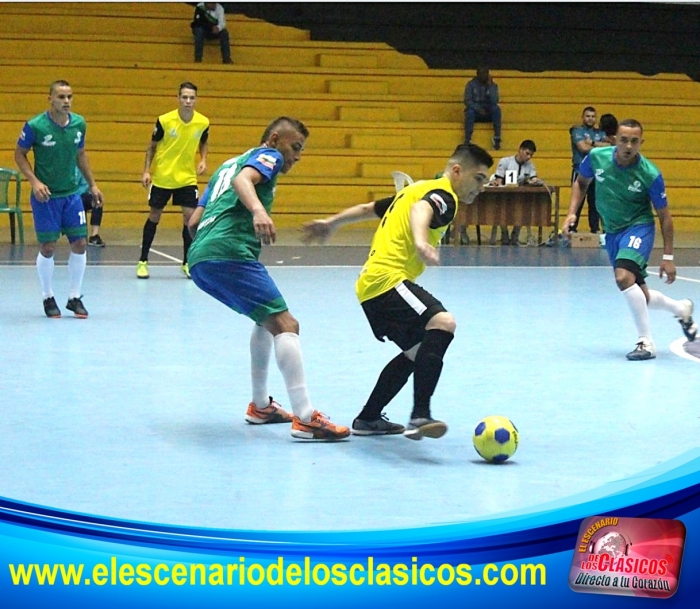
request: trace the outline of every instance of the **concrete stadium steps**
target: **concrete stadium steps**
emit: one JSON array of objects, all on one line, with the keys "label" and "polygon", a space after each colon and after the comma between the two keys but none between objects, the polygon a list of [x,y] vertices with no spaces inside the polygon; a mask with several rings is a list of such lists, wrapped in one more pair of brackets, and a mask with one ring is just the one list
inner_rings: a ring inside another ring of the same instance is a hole
[{"label": "concrete stadium steps", "polygon": [[[191,42],[192,35],[189,25],[192,17],[193,9],[183,18],[151,18],[140,16],[92,15],[87,19],[71,20],[70,36],[93,37],[105,38],[118,36],[139,37],[143,39],[162,40],[167,42],[187,40]],[[277,40],[302,41],[309,40],[309,31],[280,26],[239,16],[235,18],[227,15],[227,27],[235,40],[250,41],[265,37],[272,37]],[[56,22],[59,15],[40,14],[32,17],[32,32],[18,30],[7,11],[3,11],[4,19],[0,20],[0,36],[15,36],[19,34],[47,36],[54,35],[56,31]],[[12,2],[4,6],[13,7]]]},{"label": "concrete stadium steps", "polygon": [[[367,96],[351,99],[347,96],[326,94],[302,94],[268,93],[264,104],[260,103],[259,93],[236,92],[234,96],[203,96],[197,109],[211,117],[257,118],[264,120],[283,114],[300,117],[306,122],[317,120],[334,120],[378,122],[397,122],[401,121],[430,123],[449,122],[459,127],[463,121],[462,102],[448,102],[433,98],[407,100],[399,96],[382,96],[382,99],[370,100]],[[116,101],[128,112],[142,114],[158,102],[150,93],[130,89],[121,95],[96,93],[91,90],[75,92],[75,110],[93,120],[114,115]],[[528,103],[513,103],[503,107],[504,123],[529,124],[534,131],[554,123],[572,125],[571,118],[577,105],[568,102],[559,104],[552,103],[535,105]],[[635,118],[644,124],[669,124],[669,113],[683,117],[683,123],[696,128],[700,127],[700,105],[667,106],[661,105],[655,106],[640,102],[636,104],[619,104],[614,107],[616,115]],[[7,95],[4,99],[3,113],[18,115],[29,110],[26,95]],[[45,100],[46,92],[36,91],[35,104],[29,111],[39,111],[46,107]],[[172,105],[179,82],[173,86],[174,95],[162,98],[162,103]]]},{"label": "concrete stadium steps", "polygon": [[[110,57],[108,63],[111,79],[105,83],[105,67],[90,59],[68,65],[51,57],[39,65],[27,65],[25,59],[2,57],[0,63],[6,78],[0,87],[21,87],[31,91],[45,87],[61,73],[78,90],[97,86],[101,89],[146,90],[152,94],[170,95],[173,87],[183,80],[192,78],[201,89],[203,95],[231,95],[240,92],[328,93],[338,95],[361,95],[373,101],[387,95],[407,97],[438,98],[443,102],[461,103],[465,82],[470,77],[463,72],[403,67],[400,71],[384,69],[366,69],[347,67],[322,68],[317,66],[302,68],[277,64],[271,67],[262,65],[223,66],[216,61],[210,64],[174,63],[161,56],[157,62],[140,62],[136,65]],[[633,74],[610,78],[608,73],[597,73],[593,76],[577,73],[564,77],[547,75],[550,73],[524,74],[505,72],[497,76],[501,89],[502,103],[570,104],[570,114],[564,122],[579,122],[582,106],[618,105],[619,95],[643,104],[684,105],[700,97],[700,85],[682,75],[667,75],[648,77]],[[626,87],[637,92],[635,97],[624,91]],[[598,90],[595,94],[589,93],[589,87]],[[604,113],[606,108],[600,107],[599,113]]]},{"label": "concrete stadium steps", "polygon": [[175,18],[179,19],[191,17],[194,8],[183,2],[170,2],[166,3],[150,2],[111,2],[97,3],[75,2],[37,2],[35,3],[8,3],[6,9],[3,14],[23,15],[29,17],[45,14],[70,17],[74,19],[78,17],[89,19],[99,16],[132,16],[144,18],[162,19]]},{"label": "concrete stadium steps", "polygon": [[[327,148],[341,150],[345,149],[434,150],[447,156],[463,137],[463,128],[452,123],[337,121],[326,121],[305,121],[311,132],[307,145],[308,150]],[[143,149],[148,143],[158,108],[151,114],[125,117],[116,115],[90,119],[88,125],[88,149],[108,147],[113,150]],[[514,124],[504,128],[501,152],[493,151],[495,157],[513,153],[524,139],[535,139],[538,149],[534,160],[537,165],[540,158],[561,158],[564,164],[570,164],[571,150],[567,124],[563,123],[535,131],[531,126]],[[700,149],[700,127],[694,129],[686,128],[682,133],[665,125],[648,124],[644,132],[644,151],[651,159],[674,158],[695,160]],[[259,139],[268,121],[261,119],[242,119],[230,116],[212,118],[210,146],[226,148],[224,154],[234,155]],[[0,151],[13,149],[27,115],[18,114],[0,115]],[[474,142],[489,148],[492,134],[491,125],[477,124],[474,136]],[[172,104],[161,103],[160,108],[165,112]],[[80,99],[76,98],[75,108],[78,113]],[[206,99],[200,99],[202,107],[206,104]]]},{"label": "concrete stadium steps", "polygon": [[[371,70],[372,74],[346,69],[343,73],[331,69],[257,66],[224,66],[217,62],[202,64],[149,64],[129,65],[125,62],[109,62],[110,81],[105,79],[105,68],[88,65],[53,65],[27,66],[22,60],[2,58],[0,66],[7,77],[0,87],[4,91],[22,90],[43,93],[59,73],[79,92],[91,88],[106,92],[147,91],[153,95],[172,95],[173,88],[184,80],[191,80],[199,87],[201,96],[234,96],[239,93],[294,93],[363,96],[369,95],[379,99],[386,95],[424,97],[428,93],[418,96],[410,87],[416,76],[395,77],[387,70]],[[450,88],[446,78],[425,77],[436,85],[430,89],[430,96],[451,99],[451,95],[442,90]]]},{"label": "concrete stadium steps", "polygon": [[[118,35],[137,36],[153,39],[166,38],[191,40],[190,24],[195,8],[182,3],[168,3],[167,10],[147,2],[129,3],[60,3],[51,3],[7,3],[3,5],[3,18],[0,22],[0,35],[24,34],[28,36],[43,36],[54,35],[63,20],[70,20],[70,29],[59,30],[73,35],[93,37]],[[268,37],[290,41],[309,40],[311,34],[306,30],[276,25],[240,15],[226,14],[227,27],[236,39],[251,40]]]},{"label": "concrete stadium steps", "polygon": [[621,99],[635,99],[642,98],[654,104],[658,99],[664,103],[670,100],[696,100],[700,91],[700,84],[683,74],[663,74],[652,76],[645,76],[637,74],[608,72],[590,74],[571,72],[546,72],[529,75],[524,79],[522,74],[494,72],[503,103],[524,98],[539,102],[556,101],[567,99],[592,100],[584,105],[596,106],[602,100],[612,100],[616,103]]},{"label": "concrete stadium steps", "polygon": [[[198,103],[197,109],[211,118],[218,117],[256,118],[267,122],[280,114],[303,118],[306,123],[314,120],[387,121],[397,122],[401,120],[420,122],[448,121],[449,117],[441,115],[446,108],[444,103],[426,100],[420,101],[373,102],[351,101],[341,97],[319,96],[299,94],[293,97],[283,94],[269,94],[262,104],[259,95],[252,93],[244,94],[238,93],[235,98],[210,96]],[[119,96],[98,94],[88,91],[80,93],[80,103],[76,92],[74,110],[92,120],[114,115],[115,102],[141,114],[156,106],[155,113],[160,113],[160,108],[176,106],[177,83],[173,88],[174,94],[160,103],[147,93],[129,92]],[[18,115],[22,112],[39,112],[46,108],[47,93],[36,94],[36,105],[28,106],[26,96],[6,96],[3,112]],[[700,111],[698,119],[700,125]]]},{"label": "concrete stadium steps", "polygon": [[[191,35],[175,38],[160,38],[123,35],[107,35],[93,36],[87,45],[85,36],[68,34],[61,35],[61,40],[50,39],[41,44],[27,45],[23,36],[15,34],[0,35],[0,57],[7,59],[23,59],[29,62],[41,62],[54,59],[59,56],[69,63],[76,61],[111,61],[132,62],[136,65],[145,62],[191,63],[193,59],[193,44]],[[419,68],[426,65],[418,56],[403,56],[384,43],[341,43],[279,40],[273,37],[260,40],[256,39],[247,40],[239,38],[231,41],[232,58],[236,64],[269,66],[280,65],[301,67],[378,68]],[[221,61],[217,45],[207,44],[204,51],[204,61],[209,62]]]},{"label": "concrete stadium steps", "polygon": [[[444,168],[445,162],[453,147],[441,149],[419,149],[403,147],[398,150],[385,146],[354,148],[326,148],[314,145],[311,139],[301,162],[293,170],[294,175],[335,178],[374,177],[389,176],[394,169],[404,171],[416,179],[430,177]],[[127,175],[140,175],[150,132],[144,129],[138,134],[139,138],[127,144],[94,141],[89,132],[87,138],[90,161],[94,172],[114,172],[118,167]],[[679,158],[677,152],[654,155],[654,161],[664,175],[670,188],[678,180],[693,180],[697,172],[697,163],[693,157]],[[555,184],[567,184],[571,173],[570,156],[547,153],[535,155],[534,161],[540,176]],[[248,144],[233,145],[220,139],[212,139],[209,149],[208,163],[210,172],[223,161],[244,151]],[[0,148],[0,164],[13,166],[13,152],[18,132],[14,132],[11,146]],[[401,138],[386,135],[386,140],[397,140],[400,145]],[[358,139],[357,135],[350,139]],[[403,136],[407,141],[409,136]]]},{"label": "concrete stadium steps", "polygon": [[[346,180],[330,181],[325,179],[283,178],[278,183],[278,192],[275,199],[275,213],[283,213],[294,211],[302,211],[313,214],[324,214],[336,211],[342,206],[365,202],[374,198],[387,196],[395,191],[390,175],[382,181],[376,180]],[[105,201],[111,210],[123,210],[132,211],[147,206],[147,190],[140,185],[140,174],[132,177],[131,181],[118,181],[102,180],[98,183],[105,196]],[[331,185],[344,187],[331,194],[321,187]],[[202,183],[198,185],[200,194],[206,185]],[[321,188],[309,188],[316,185]]]},{"label": "concrete stadium steps", "polygon": [[[0,67],[6,74],[0,89],[5,101],[0,112],[0,166],[14,167],[13,152],[23,121],[46,108],[49,82],[64,77],[75,89],[74,109],[88,120],[87,142],[91,163],[107,201],[112,225],[141,226],[147,212],[146,191],[139,185],[145,151],[156,115],[175,109],[178,83],[191,79],[199,88],[198,109],[212,120],[208,173],[201,180],[201,188],[218,164],[257,143],[264,127],[278,114],[302,119],[312,132],[302,162],[280,180],[274,220],[281,226],[393,193],[392,170],[404,170],[416,179],[428,178],[444,168],[446,158],[463,137],[463,90],[473,71],[429,70],[419,57],[403,55],[384,43],[337,43],[311,40],[307,30],[284,28],[239,15],[227,15],[232,38],[234,66],[222,66],[217,43],[206,43],[204,64],[194,64],[190,23],[193,7],[181,3],[10,3],[4,5],[0,34]],[[662,74],[651,77],[628,73],[520,72],[492,71],[499,85],[504,119],[502,151],[491,151],[495,159],[515,153],[521,140],[534,139],[539,149],[534,159],[540,175],[550,183],[561,185],[562,211],[568,206],[571,152],[568,128],[580,122],[581,109],[588,104],[622,118],[635,117],[645,125],[644,152],[664,171],[677,228],[700,227],[700,191],[695,176],[700,148],[700,85],[683,75]],[[476,124],[473,141],[491,149],[491,124]],[[167,207],[166,219],[178,225],[180,209]],[[43,43],[26,44],[40,35]]]}]

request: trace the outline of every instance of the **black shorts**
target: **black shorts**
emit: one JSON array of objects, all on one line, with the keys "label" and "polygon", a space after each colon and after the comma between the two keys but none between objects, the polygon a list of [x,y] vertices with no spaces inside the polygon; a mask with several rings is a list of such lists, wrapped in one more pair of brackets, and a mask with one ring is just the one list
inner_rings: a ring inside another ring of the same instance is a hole
[{"label": "black shorts", "polygon": [[85,211],[89,211],[93,209],[93,195],[89,192],[80,194],[83,205]]},{"label": "black shorts", "polygon": [[391,290],[374,298],[362,303],[362,307],[376,338],[383,342],[385,337],[399,346],[404,352],[422,341],[426,331],[425,328],[429,320],[438,313],[447,311],[440,301],[418,285],[406,280]]},{"label": "black shorts", "polygon": [[179,205],[183,207],[196,208],[198,201],[198,195],[197,186],[187,186],[174,189],[166,189],[151,185],[148,202],[150,207],[163,210],[172,196],[173,205]]}]

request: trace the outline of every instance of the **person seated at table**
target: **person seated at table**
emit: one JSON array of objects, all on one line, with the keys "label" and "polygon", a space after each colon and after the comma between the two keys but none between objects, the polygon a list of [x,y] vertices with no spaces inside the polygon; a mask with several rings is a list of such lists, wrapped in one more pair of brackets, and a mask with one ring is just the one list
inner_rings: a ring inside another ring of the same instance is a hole
[{"label": "person seated at table", "polygon": [[[537,176],[535,165],[531,160],[536,151],[536,145],[534,141],[528,139],[521,143],[518,151],[515,155],[502,158],[499,162],[495,173],[489,185],[494,186],[500,186],[507,185],[507,178],[513,176],[515,184],[519,186],[538,186],[544,184]],[[506,225],[501,225],[501,245],[519,245],[520,226],[514,226],[511,235]],[[491,232],[490,245],[496,245],[497,232],[498,226],[494,225]],[[528,240],[526,244],[534,244],[532,236],[531,227],[527,226],[527,232]]]}]

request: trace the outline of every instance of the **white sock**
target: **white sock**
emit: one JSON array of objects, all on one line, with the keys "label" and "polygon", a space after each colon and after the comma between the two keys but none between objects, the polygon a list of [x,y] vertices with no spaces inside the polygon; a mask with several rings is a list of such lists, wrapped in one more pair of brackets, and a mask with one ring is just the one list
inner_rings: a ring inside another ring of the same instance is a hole
[{"label": "white sock", "polygon": [[49,258],[44,257],[39,251],[36,262],[36,265],[40,281],[42,292],[42,297],[44,300],[53,296],[52,285],[52,279],[55,265],[53,256]]},{"label": "white sock", "polygon": [[261,326],[255,324],[252,331],[250,339],[251,371],[252,393],[252,401],[259,409],[263,409],[269,405],[269,395],[267,387],[268,373],[270,356],[273,344],[273,336],[268,330]]},{"label": "white sock", "polygon": [[648,309],[646,299],[644,293],[639,285],[635,284],[622,292],[630,309],[640,339],[646,339],[652,342],[650,328]]},{"label": "white sock", "polygon": [[314,411],[308,395],[303,367],[303,363],[298,334],[287,332],[274,337],[275,356],[277,365],[283,377],[293,413],[304,422],[310,421]]},{"label": "white sock", "polygon": [[69,299],[81,297],[81,293],[82,283],[86,267],[86,253],[78,254],[71,252],[68,262],[69,277],[70,281],[69,295]]},{"label": "white sock", "polygon": [[681,302],[670,298],[658,291],[654,290],[649,290],[649,297],[648,307],[649,309],[670,311],[675,316],[680,318],[684,312],[684,308]]}]

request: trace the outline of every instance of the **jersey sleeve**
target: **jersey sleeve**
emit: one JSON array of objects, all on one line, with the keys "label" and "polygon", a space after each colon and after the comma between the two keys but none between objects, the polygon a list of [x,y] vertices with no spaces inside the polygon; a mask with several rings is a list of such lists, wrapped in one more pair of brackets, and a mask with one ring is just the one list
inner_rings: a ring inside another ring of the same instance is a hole
[{"label": "jersey sleeve", "polygon": [[83,130],[80,132],[78,132],[78,136],[79,140],[77,144],[78,150],[83,150],[85,147],[85,142],[87,129],[87,125],[85,121],[81,119],[80,128]]},{"label": "jersey sleeve", "polygon": [[210,190],[211,183],[208,183],[204,191],[198,201],[197,207],[206,207],[207,204],[209,200]]},{"label": "jersey sleeve", "polygon": [[594,176],[594,172],[591,161],[591,155],[586,155],[580,165],[578,169],[578,173],[583,177],[587,179],[592,179]]},{"label": "jersey sleeve", "polygon": [[508,165],[507,158],[504,158],[499,161],[495,174],[496,177],[500,178],[505,179],[506,172]]},{"label": "jersey sleeve", "polygon": [[423,200],[427,201],[433,209],[433,217],[430,224],[430,228],[434,229],[446,226],[454,219],[457,207],[457,202],[452,194],[445,190],[441,189],[435,189],[430,191],[423,196]]},{"label": "jersey sleeve", "polygon": [[382,218],[390,206],[394,199],[394,197],[388,197],[375,201],[374,211],[378,218]]},{"label": "jersey sleeve", "polygon": [[33,130],[27,121],[21,131],[17,144],[20,147],[26,149],[31,149],[34,143],[35,139],[35,135]]},{"label": "jersey sleeve", "polygon": [[155,142],[158,142],[162,140],[164,136],[164,130],[161,123],[159,119],[157,119],[154,128],[152,135],[151,140]]},{"label": "jersey sleeve", "polygon": [[209,131],[209,127],[207,127],[203,132],[200,138],[200,144],[204,144],[205,143],[208,141]]},{"label": "jersey sleeve", "polygon": [[275,149],[269,148],[261,148],[254,154],[249,157],[244,166],[256,169],[263,177],[267,182],[275,177],[279,172],[284,164],[284,160],[280,152]]},{"label": "jersey sleeve", "polygon": [[649,187],[649,196],[655,209],[664,209],[668,204],[666,194],[665,183],[662,175],[660,172]]}]

